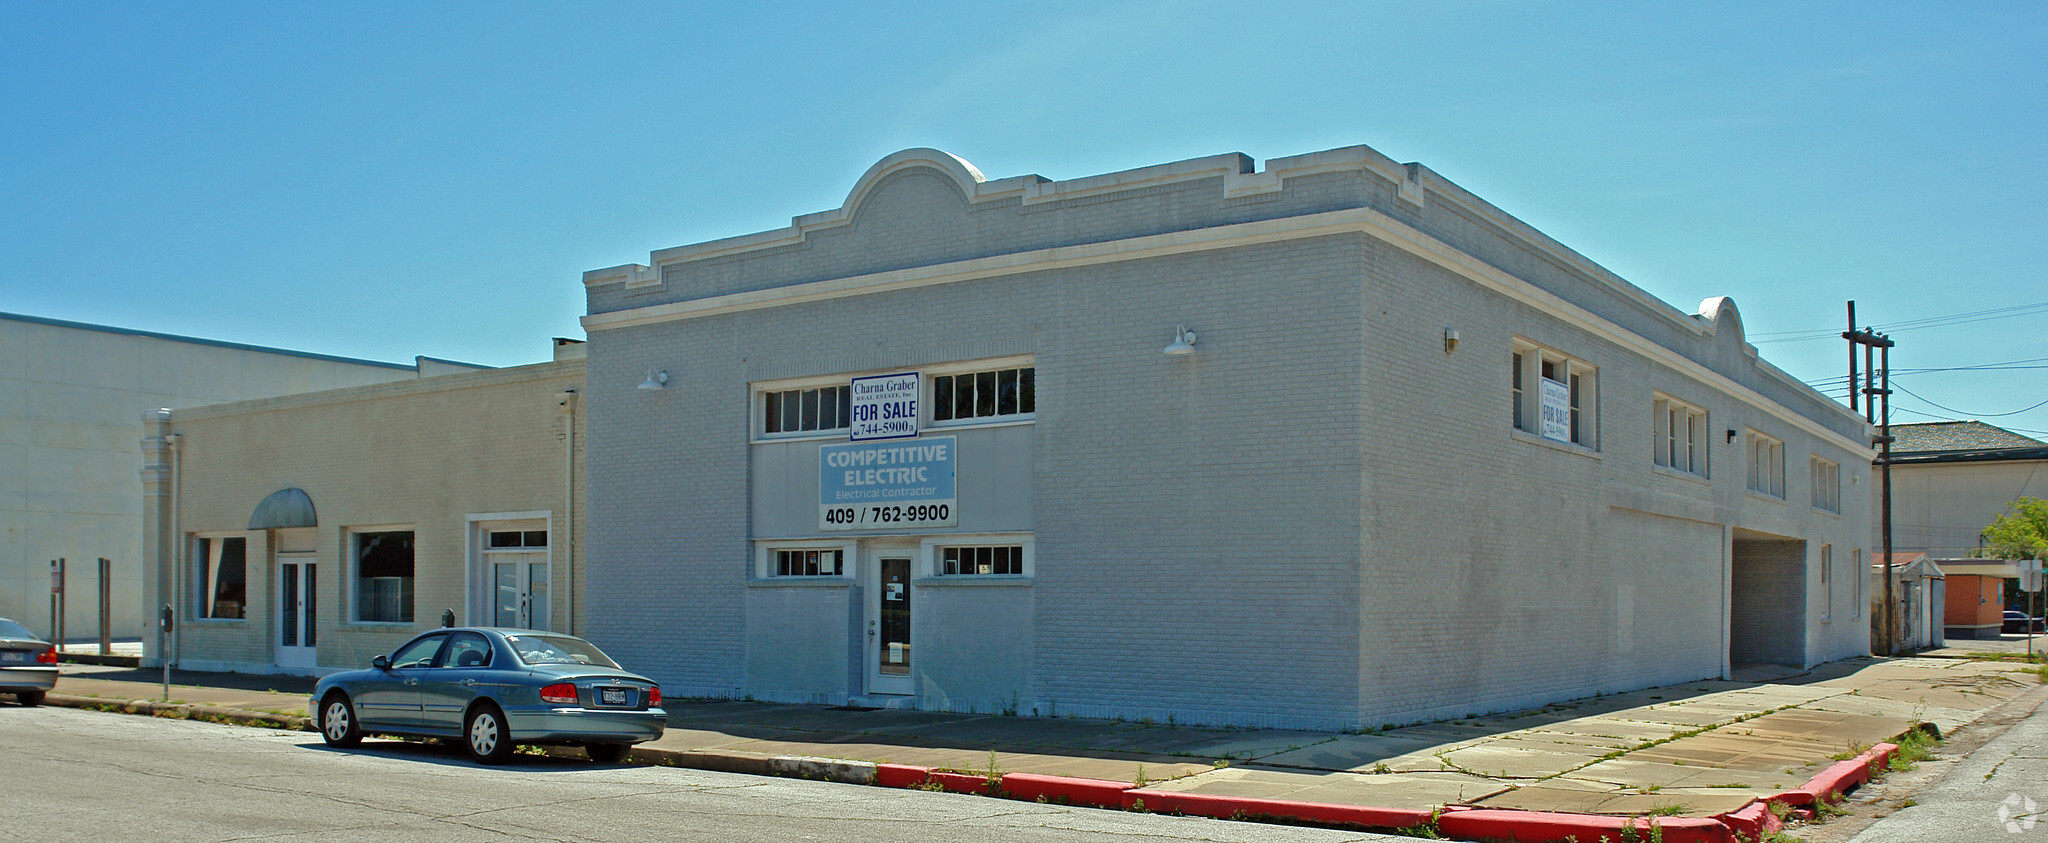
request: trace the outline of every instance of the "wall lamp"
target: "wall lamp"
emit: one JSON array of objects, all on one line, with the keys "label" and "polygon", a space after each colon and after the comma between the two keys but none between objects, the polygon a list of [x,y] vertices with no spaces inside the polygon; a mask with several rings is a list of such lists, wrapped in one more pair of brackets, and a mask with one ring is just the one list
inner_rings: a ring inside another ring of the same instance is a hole
[{"label": "wall lamp", "polygon": [[1732,444],[1736,439],[1738,435],[1737,431],[1733,429],[1727,429],[1725,434],[1727,443]]},{"label": "wall lamp", "polygon": [[1164,353],[1171,356],[1181,356],[1193,354],[1196,350],[1194,346],[1196,339],[1196,333],[1183,325],[1177,327],[1174,340],[1163,349]]},{"label": "wall lamp", "polygon": [[659,390],[664,389],[666,384],[669,380],[669,374],[664,370],[651,370],[648,378],[637,387],[641,390]]}]

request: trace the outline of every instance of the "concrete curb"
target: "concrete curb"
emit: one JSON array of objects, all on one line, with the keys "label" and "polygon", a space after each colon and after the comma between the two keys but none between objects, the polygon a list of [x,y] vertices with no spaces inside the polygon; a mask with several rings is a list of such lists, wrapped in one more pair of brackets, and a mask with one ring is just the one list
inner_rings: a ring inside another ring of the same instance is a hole
[{"label": "concrete curb", "polygon": [[114,711],[123,713],[210,720],[234,724],[280,728],[296,731],[314,731],[310,717],[196,704],[170,703],[146,700],[123,700],[52,693],[45,696],[45,704],[75,708]]},{"label": "concrete curb", "polygon": [[[1839,803],[1850,789],[1868,781],[1899,749],[1894,743],[1881,743],[1854,758],[1831,765],[1800,787],[1757,800],[1736,811],[1708,817],[1635,817],[1446,806],[1441,812],[1148,790],[1138,785],[1114,781],[1020,773],[990,775],[936,770],[926,767],[807,756],[781,756],[729,751],[677,750],[640,746],[630,752],[628,762],[730,773],[899,788],[917,788],[1055,804],[1233,819],[1281,820],[1340,827],[1395,829],[1434,825],[1443,836],[1460,839],[1528,841],[1624,839],[1630,829],[1648,838],[1653,827],[1667,843],[1731,843],[1756,839],[1783,826],[1769,802],[1809,811],[1816,802]],[[155,716],[167,716],[315,732],[309,717],[203,705],[49,694],[45,701],[51,705]],[[582,750],[550,747],[547,755],[581,757]]]}]

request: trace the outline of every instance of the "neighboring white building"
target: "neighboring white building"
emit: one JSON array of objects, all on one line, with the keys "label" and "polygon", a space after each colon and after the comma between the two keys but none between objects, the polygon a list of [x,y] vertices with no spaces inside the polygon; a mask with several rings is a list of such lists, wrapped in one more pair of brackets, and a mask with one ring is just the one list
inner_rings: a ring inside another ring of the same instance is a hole
[{"label": "neighboring white building", "polygon": [[99,626],[97,558],[112,559],[113,635],[129,639],[142,634],[154,616],[142,597],[142,500],[137,495],[143,412],[420,377],[420,373],[476,368],[422,358],[409,366],[0,313],[0,614],[50,634],[50,560],[67,559],[66,633],[73,641],[96,639]]},{"label": "neighboring white building", "polygon": [[1709,297],[1692,313],[1669,306],[1428,169],[1354,147],[1267,161],[1229,154],[1064,181],[1028,176],[990,180],[957,156],[922,148],[889,155],[857,180],[841,207],[799,217],[788,228],[652,252],[647,262],[586,272],[588,352],[591,634],[674,694],[1316,728],[1355,728],[1511,709],[1572,697],[1726,675],[1737,662],[1809,665],[1867,652],[1870,429],[1861,419],[1758,357],[1732,301]]}]

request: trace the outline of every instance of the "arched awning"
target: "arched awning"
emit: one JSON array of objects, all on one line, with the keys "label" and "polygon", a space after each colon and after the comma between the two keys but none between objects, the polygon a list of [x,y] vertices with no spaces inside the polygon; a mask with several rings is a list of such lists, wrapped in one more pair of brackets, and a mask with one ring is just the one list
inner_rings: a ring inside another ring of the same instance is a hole
[{"label": "arched awning", "polygon": [[298,488],[285,488],[272,493],[261,502],[254,510],[248,524],[249,530],[309,527],[316,526],[316,517],[314,505],[307,493]]}]

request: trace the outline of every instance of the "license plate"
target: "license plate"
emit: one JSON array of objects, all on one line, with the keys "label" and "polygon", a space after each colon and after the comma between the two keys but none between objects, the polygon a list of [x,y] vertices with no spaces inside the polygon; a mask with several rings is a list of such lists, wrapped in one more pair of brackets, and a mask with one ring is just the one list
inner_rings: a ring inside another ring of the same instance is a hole
[{"label": "license plate", "polygon": [[624,706],[629,704],[629,688],[599,688],[599,701],[601,705],[616,706]]},{"label": "license plate", "polygon": [[7,651],[5,652],[0,652],[0,662],[21,663],[28,661],[27,652],[15,651]]}]

